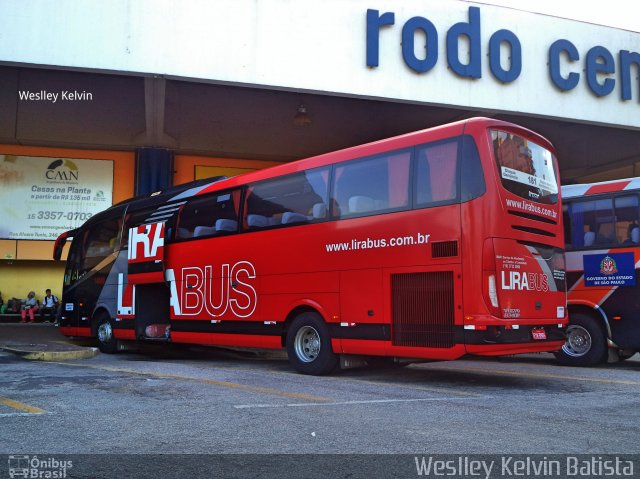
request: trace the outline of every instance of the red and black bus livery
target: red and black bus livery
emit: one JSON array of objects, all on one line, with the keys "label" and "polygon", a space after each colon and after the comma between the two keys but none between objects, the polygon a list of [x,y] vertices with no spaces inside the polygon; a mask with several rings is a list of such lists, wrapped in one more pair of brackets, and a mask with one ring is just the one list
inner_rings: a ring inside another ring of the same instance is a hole
[{"label": "red and black bus livery", "polygon": [[557,162],[550,142],[533,132],[503,121],[478,118],[430,129],[226,179],[204,180],[116,205],[60,237],[55,248],[58,256],[66,238],[72,238],[65,274],[60,331],[67,335],[96,337],[103,351],[115,351],[119,341],[158,341],[265,348],[286,348],[293,366],[303,373],[321,374],[332,370],[341,358],[353,364],[353,356],[398,358],[455,359],[467,354],[495,355],[558,350],[564,342],[566,294]]}]

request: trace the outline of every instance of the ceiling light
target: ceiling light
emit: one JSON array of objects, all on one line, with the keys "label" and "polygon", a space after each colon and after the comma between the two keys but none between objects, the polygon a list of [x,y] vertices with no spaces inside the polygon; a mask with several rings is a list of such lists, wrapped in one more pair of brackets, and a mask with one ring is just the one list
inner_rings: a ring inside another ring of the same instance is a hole
[{"label": "ceiling light", "polygon": [[307,113],[306,107],[302,103],[298,108],[297,112],[293,119],[293,124],[296,126],[300,126],[302,127],[311,125],[311,119]]}]

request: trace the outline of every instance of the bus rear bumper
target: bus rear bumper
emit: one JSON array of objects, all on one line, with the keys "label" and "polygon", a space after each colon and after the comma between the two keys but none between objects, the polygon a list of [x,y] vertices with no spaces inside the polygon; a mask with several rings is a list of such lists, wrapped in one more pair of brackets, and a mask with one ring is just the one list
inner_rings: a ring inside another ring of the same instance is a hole
[{"label": "bus rear bumper", "polygon": [[91,328],[87,327],[82,327],[62,326],[62,324],[59,328],[60,333],[65,336],[70,337],[90,337],[92,336],[91,332]]},{"label": "bus rear bumper", "polygon": [[518,329],[506,328],[502,326],[489,326],[484,330],[473,330],[465,329],[465,336],[466,350],[470,354],[496,356],[496,355],[528,353],[533,352],[549,352],[561,349],[565,341],[566,328],[555,325],[527,326],[521,325]]},{"label": "bus rear bumper", "polygon": [[493,325],[491,326],[475,327],[464,326],[464,342],[471,345],[490,344],[509,344],[566,340],[566,328],[561,323],[556,324],[526,325],[521,325],[516,328],[512,326]]}]

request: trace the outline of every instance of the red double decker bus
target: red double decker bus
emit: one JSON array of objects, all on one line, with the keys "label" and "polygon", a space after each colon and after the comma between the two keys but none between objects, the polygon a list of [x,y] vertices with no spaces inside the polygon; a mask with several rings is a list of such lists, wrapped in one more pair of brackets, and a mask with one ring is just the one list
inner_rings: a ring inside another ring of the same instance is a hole
[{"label": "red double decker bus", "polygon": [[490,119],[476,118],[314,157],[228,179],[203,180],[113,206],[57,240],[54,256],[58,258],[66,240],[72,237],[64,279],[60,329],[64,335],[96,337],[103,352],[116,352],[119,341],[160,341],[209,345],[286,349],[292,366],[301,373],[322,374],[353,361],[353,356],[398,358],[455,359],[467,354],[496,355],[557,350],[564,344],[566,294],[558,171],[552,145],[541,136],[512,124]]}]

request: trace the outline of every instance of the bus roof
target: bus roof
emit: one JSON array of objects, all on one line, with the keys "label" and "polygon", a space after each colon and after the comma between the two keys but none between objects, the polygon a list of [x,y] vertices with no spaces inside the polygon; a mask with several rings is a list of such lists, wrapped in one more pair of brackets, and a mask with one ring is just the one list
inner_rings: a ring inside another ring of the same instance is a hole
[{"label": "bus roof", "polygon": [[275,176],[288,174],[328,165],[339,162],[380,153],[391,150],[408,147],[432,140],[431,135],[438,131],[446,132],[451,136],[460,135],[464,133],[467,124],[483,124],[487,127],[502,127],[506,129],[517,129],[537,139],[541,145],[553,151],[553,147],[547,139],[532,131],[518,125],[500,120],[483,117],[475,117],[447,124],[416,131],[360,145],[325,153],[312,157],[291,162],[257,171],[247,173],[230,178],[219,184],[203,190],[199,194],[207,193],[218,189],[237,186],[252,182],[264,180]]},{"label": "bus roof", "polygon": [[488,127],[499,127],[526,132],[530,136],[535,138],[546,148],[552,148],[550,142],[545,138],[534,132],[515,124],[496,119],[481,117],[474,117],[405,134],[339,150],[247,173],[229,178],[225,177],[216,177],[197,180],[144,196],[140,196],[125,200],[92,217],[85,225],[89,225],[101,220],[107,214],[114,214],[116,209],[122,212],[125,206],[135,204],[135,210],[148,208],[188,198],[193,196],[235,187],[277,176],[284,175],[319,167],[400,148],[408,147],[431,140],[430,136],[435,132],[440,131],[445,132],[452,136],[463,134],[467,125],[472,124],[484,125]]},{"label": "bus roof", "polygon": [[[155,192],[148,195],[139,196],[127,199],[113,205],[113,207],[126,205],[133,202],[138,202],[142,204],[147,200],[151,207],[154,203],[166,201],[166,197],[176,196],[182,193],[189,192],[189,190],[199,187],[207,187],[221,180],[228,179],[224,176],[216,176],[218,177],[213,177],[201,179],[186,183],[174,186],[166,190]],[[159,197],[163,199],[162,200],[155,199]]]},{"label": "bus roof", "polygon": [[576,197],[593,195],[620,191],[640,189],[640,178],[628,178],[624,179],[614,180],[609,181],[585,184],[563,185],[562,188],[562,195],[563,199],[575,198]]}]

